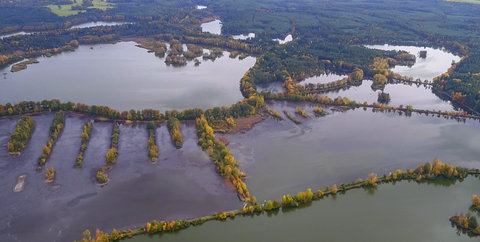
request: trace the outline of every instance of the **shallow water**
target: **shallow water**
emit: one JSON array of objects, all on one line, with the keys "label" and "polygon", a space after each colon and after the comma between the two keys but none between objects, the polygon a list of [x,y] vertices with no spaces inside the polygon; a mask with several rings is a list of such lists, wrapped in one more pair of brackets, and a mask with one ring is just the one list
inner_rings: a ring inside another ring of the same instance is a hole
[{"label": "shallow water", "polygon": [[49,58],[45,57],[38,58],[39,64],[29,65],[27,69],[19,72],[11,73],[9,68],[1,70],[4,74],[4,78],[0,80],[0,103],[17,102],[28,100],[39,101],[46,99],[59,99],[64,102],[68,101],[79,102],[92,105],[105,105],[119,110],[123,110],[151,108],[163,111],[172,109],[201,108],[207,108],[219,106],[228,106],[243,99],[239,87],[239,80],[250,67],[254,65],[256,59],[250,56],[243,60],[229,58],[227,52],[221,57],[214,61],[204,61],[197,68],[192,61],[183,67],[166,66],[163,58],[159,58],[143,49],[136,47],[134,42],[121,42],[116,44],[91,45],[81,46],[74,52],[66,52]]},{"label": "shallow water", "polygon": [[[384,50],[401,50],[406,51],[416,56],[416,62],[412,67],[404,66],[396,66],[390,70],[407,77],[412,77],[415,79],[427,80],[431,81],[434,78],[446,72],[451,67],[452,61],[456,62],[460,61],[461,57],[457,56],[442,49],[436,49],[428,47],[404,46],[378,45],[368,45],[365,47],[370,48]],[[422,49],[427,51],[427,56],[425,59],[419,57],[419,53]]]},{"label": "shallow water", "polygon": [[178,232],[152,236],[142,235],[129,240],[133,242],[160,241],[225,241],[225,237],[230,241],[378,241],[443,241],[447,242],[456,241],[477,241],[476,239],[457,234],[456,229],[452,228],[448,218],[456,214],[466,212],[471,203],[470,198],[480,185],[478,178],[468,178],[464,181],[450,186],[419,184],[412,182],[398,182],[394,185],[390,184],[380,185],[377,189],[368,191],[361,189],[352,190],[343,195],[338,195],[313,202],[311,206],[293,211],[281,212],[270,214],[262,214],[258,216],[239,216],[232,220],[222,221],[212,221],[196,227],[192,227]]},{"label": "shallow water", "polygon": [[[391,113],[372,113],[372,109],[359,109],[334,113],[317,119],[313,114],[313,105],[282,102],[270,103],[269,105],[280,112],[287,110],[303,123],[297,126],[290,120],[277,121],[269,118],[258,124],[252,129],[244,133],[226,136],[230,142],[229,147],[240,164],[240,168],[247,174],[245,181],[251,194],[255,196],[261,201],[265,199],[279,199],[283,194],[296,192],[310,188],[314,189],[323,188],[328,185],[339,184],[353,181],[359,178],[366,178],[371,171],[381,175],[400,169],[416,168],[420,164],[431,161],[436,157],[448,163],[475,168],[480,167],[480,122],[471,120],[462,123],[452,120],[415,114],[410,117]],[[296,106],[303,106],[309,114],[309,119],[294,114]]]},{"label": "shallow water", "polygon": [[[147,143],[148,135],[145,125],[120,125],[119,157],[109,174],[110,181],[104,188],[96,184],[95,175],[99,167],[105,165],[105,154],[110,145],[111,123],[94,123],[91,138],[86,151],[82,168],[73,168],[80,146],[80,136],[84,122],[89,119],[67,115],[65,127],[54,147],[45,167],[56,167],[56,177],[53,184],[44,183],[44,170],[40,173],[36,172],[37,159],[48,139],[48,129],[54,114],[34,116],[36,124],[34,133],[24,152],[18,157],[7,156],[6,143],[10,134],[15,127],[17,119],[0,119],[0,197],[3,204],[0,209],[0,241],[71,241],[81,238],[82,230],[101,228],[107,230],[129,228],[142,225],[147,221],[155,219],[183,219],[209,215],[219,210],[229,210],[241,208],[242,204],[234,191],[230,190],[217,173],[214,165],[205,152],[196,145],[196,133],[194,125],[182,124],[181,128],[184,136],[184,145],[182,149],[176,149],[173,145],[165,125],[161,124],[157,129],[157,144],[160,150],[159,161],[153,165],[147,156]],[[25,190],[18,193],[12,192],[17,180],[17,175],[27,174]]]}]

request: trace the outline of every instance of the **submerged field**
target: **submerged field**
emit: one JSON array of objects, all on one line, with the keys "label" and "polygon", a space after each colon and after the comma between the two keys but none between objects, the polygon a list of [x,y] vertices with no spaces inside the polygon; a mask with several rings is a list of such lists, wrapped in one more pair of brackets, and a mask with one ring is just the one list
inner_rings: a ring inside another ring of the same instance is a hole
[{"label": "submerged field", "polygon": [[[43,146],[47,142],[48,128],[54,115],[45,114],[34,117],[36,124],[35,131],[24,152],[18,157],[7,156],[6,143],[16,123],[16,119],[0,119],[0,144],[1,176],[0,191],[4,205],[0,210],[0,241],[72,241],[79,238],[83,230],[101,228],[108,230],[126,228],[141,225],[147,220],[158,219],[185,219],[208,215],[219,210],[229,210],[241,208],[242,204],[236,195],[216,173],[215,168],[208,155],[196,145],[195,127],[187,123],[181,127],[184,134],[184,145],[182,149],[175,148],[164,124],[157,128],[157,141],[160,151],[160,160],[154,164],[147,158],[147,133],[145,125],[121,125],[118,161],[109,173],[110,181],[106,186],[99,186],[95,180],[95,174],[99,167],[105,165],[105,154],[109,147],[112,123],[93,123],[92,138],[88,146],[82,168],[74,168],[75,159],[79,149],[81,128],[86,119],[67,115],[65,128],[54,148],[46,167],[55,167],[57,173],[53,184],[45,184],[45,172],[36,172],[37,160]],[[18,193],[12,191],[20,174],[27,174],[25,189]]]}]

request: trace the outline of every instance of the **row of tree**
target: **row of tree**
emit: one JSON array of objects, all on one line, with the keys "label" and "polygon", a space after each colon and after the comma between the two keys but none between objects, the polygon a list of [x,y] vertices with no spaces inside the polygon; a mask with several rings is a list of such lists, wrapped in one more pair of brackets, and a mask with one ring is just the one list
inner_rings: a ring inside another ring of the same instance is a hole
[{"label": "row of tree", "polygon": [[151,158],[152,162],[156,162],[158,160],[159,154],[159,150],[157,145],[156,144],[156,138],[155,129],[156,127],[154,122],[153,121],[149,121],[147,125],[147,130],[149,134],[149,138],[147,143],[148,145],[148,156]]},{"label": "row of tree", "polygon": [[46,145],[43,148],[43,152],[40,156],[38,160],[39,165],[37,169],[40,170],[42,169],[51,153],[53,147],[57,139],[65,124],[65,116],[63,111],[59,111],[55,113],[51,126],[50,125],[49,136],[50,138]]},{"label": "row of tree", "polygon": [[180,122],[176,117],[170,116],[172,117],[169,117],[167,122],[167,126],[173,142],[176,148],[178,149],[182,147],[183,143],[183,135],[180,128]]},{"label": "row of tree", "polygon": [[90,121],[86,121],[83,127],[83,130],[81,136],[81,145],[79,153],[77,156],[75,164],[75,167],[81,167],[84,159],[84,153],[87,148],[88,140],[89,142],[92,130],[92,124]]},{"label": "row of tree", "polygon": [[16,127],[14,132],[11,134],[10,139],[7,146],[8,147],[8,151],[10,155],[19,155],[21,151],[23,151],[25,147],[26,144],[30,138],[34,128],[35,122],[30,116],[25,116],[21,118],[20,119]]},{"label": "row of tree", "polygon": [[59,111],[68,111],[80,113],[92,116],[105,118],[113,120],[148,121],[164,121],[170,117],[174,117],[180,120],[194,120],[203,115],[208,118],[217,119],[225,119],[229,117],[237,118],[248,117],[256,113],[256,109],[263,106],[263,96],[256,96],[234,104],[229,107],[217,107],[204,110],[196,108],[192,109],[186,109],[180,112],[176,110],[167,111],[163,115],[160,111],[151,109],[133,110],[120,112],[107,106],[89,105],[78,103],[69,102],[63,103],[56,99],[39,101],[40,102],[26,101],[14,104],[8,103],[4,104],[0,104],[0,116],[19,115],[33,113]]},{"label": "row of tree", "polygon": [[251,202],[250,195],[246,186],[242,179],[246,175],[238,169],[238,163],[235,159],[231,153],[230,149],[227,148],[223,142],[215,138],[214,132],[212,128],[208,123],[207,119],[203,116],[202,116],[196,120],[197,133],[198,139],[198,145],[202,147],[203,150],[208,150],[210,155],[215,163],[218,171],[222,177],[229,179],[236,188],[238,195],[244,199],[248,202]]}]

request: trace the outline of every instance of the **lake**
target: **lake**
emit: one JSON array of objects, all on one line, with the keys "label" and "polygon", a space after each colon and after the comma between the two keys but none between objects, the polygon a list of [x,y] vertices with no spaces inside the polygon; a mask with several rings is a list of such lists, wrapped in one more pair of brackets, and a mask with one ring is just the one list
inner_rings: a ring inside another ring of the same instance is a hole
[{"label": "lake", "polygon": [[[161,124],[156,130],[156,142],[159,148],[159,161],[153,165],[147,155],[147,144],[148,136],[145,124],[120,125],[119,157],[109,174],[110,181],[106,186],[100,187],[95,180],[96,171],[105,164],[105,155],[110,146],[110,138],[112,131],[112,123],[94,122],[89,146],[85,153],[82,169],[73,167],[80,148],[82,127],[88,119],[66,114],[65,127],[58,139],[47,162],[45,167],[55,167],[56,177],[53,184],[45,184],[45,169],[41,172],[36,171],[37,161],[48,138],[49,127],[53,118],[53,113],[34,116],[36,123],[32,137],[21,156],[13,157],[7,155],[7,142],[16,125],[17,118],[0,119],[0,195],[2,203],[0,210],[0,241],[72,241],[80,238],[83,231],[88,228],[93,232],[97,227],[108,230],[139,226],[152,219],[186,219],[209,215],[219,210],[230,210],[242,208],[242,203],[234,191],[227,187],[223,179],[218,175],[214,164],[206,153],[197,144],[196,128],[194,124],[181,124],[185,145],[180,149],[175,149],[165,124]],[[25,189],[21,192],[12,192],[20,174],[27,174]]]},{"label": "lake", "polygon": [[39,64],[29,65],[27,69],[19,72],[11,73],[10,66],[0,71],[4,75],[0,82],[0,103],[17,102],[28,100],[38,101],[46,99],[59,99],[64,102],[68,101],[79,102],[92,105],[105,105],[120,110],[152,108],[163,111],[175,109],[181,110],[189,108],[209,108],[219,106],[228,106],[243,99],[239,87],[239,81],[244,74],[255,62],[255,57],[248,57],[243,60],[228,58],[229,54],[225,52],[224,56],[213,61],[203,61],[197,68],[192,61],[183,67],[167,66],[164,62],[164,58],[159,58],[143,49],[137,47],[135,42],[120,42],[115,44],[83,45],[73,52],[65,52],[49,58],[45,57],[38,58]]},{"label": "lake", "polygon": [[406,241],[436,241],[440,242],[463,241],[479,241],[477,239],[457,234],[456,229],[451,227],[449,217],[459,213],[465,213],[471,204],[470,198],[480,185],[478,178],[468,178],[464,181],[450,186],[431,184],[418,184],[414,182],[398,182],[394,185],[390,184],[381,185],[373,191],[360,189],[349,191],[344,195],[338,195],[313,202],[311,206],[293,211],[282,212],[252,216],[239,216],[232,220],[208,222],[200,226],[190,228],[174,233],[151,235],[141,235],[127,241],[134,242],[167,241],[226,241],[256,241],[370,241],[374,242],[387,241],[401,242]]}]

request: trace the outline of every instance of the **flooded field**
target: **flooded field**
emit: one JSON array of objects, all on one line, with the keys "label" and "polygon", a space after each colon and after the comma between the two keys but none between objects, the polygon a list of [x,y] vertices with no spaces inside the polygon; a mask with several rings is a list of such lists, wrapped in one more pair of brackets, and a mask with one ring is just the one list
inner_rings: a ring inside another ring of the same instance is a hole
[{"label": "flooded field", "polygon": [[[283,194],[294,193],[310,188],[314,189],[323,188],[328,185],[339,184],[354,181],[359,178],[365,178],[371,171],[380,175],[400,169],[415,168],[419,165],[432,160],[436,157],[451,164],[474,168],[480,167],[480,125],[478,121],[469,120],[465,123],[446,119],[416,114],[410,117],[392,113],[372,113],[372,109],[359,109],[343,112],[327,110],[330,114],[324,117],[315,117],[312,111],[313,105],[308,104],[281,102],[274,102],[269,105],[280,112],[287,110],[303,123],[296,125],[285,117],[283,121],[277,121],[269,118],[245,133],[226,136],[230,142],[229,147],[247,175],[246,182],[251,193],[260,201],[267,199],[280,199]],[[307,119],[293,113],[297,106],[305,108],[310,115]]]},{"label": "flooded field", "polygon": [[[79,150],[81,129],[84,122],[89,119],[67,115],[65,127],[54,147],[46,166],[56,168],[56,176],[53,184],[45,184],[44,172],[36,172],[37,160],[48,138],[48,130],[54,114],[34,116],[36,123],[35,130],[24,152],[18,157],[7,156],[6,146],[10,133],[14,130],[17,119],[0,119],[0,191],[3,205],[0,211],[0,241],[72,241],[81,237],[82,232],[86,229],[94,230],[100,228],[108,230],[129,228],[141,225],[150,220],[194,218],[211,214],[219,210],[229,210],[241,208],[242,204],[235,194],[219,176],[212,161],[196,144],[197,140],[195,127],[191,124],[182,124],[184,139],[184,147],[177,150],[173,145],[165,125],[160,125],[157,129],[157,144],[160,150],[159,161],[153,165],[147,155],[147,133],[145,125],[120,125],[119,158],[109,173],[110,183],[102,187],[96,184],[95,175],[99,167],[105,165],[105,154],[109,147],[112,124],[95,122],[93,126],[92,137],[88,146],[82,168],[74,168],[75,158]],[[27,174],[25,189],[17,194],[12,190],[21,174]]]}]

